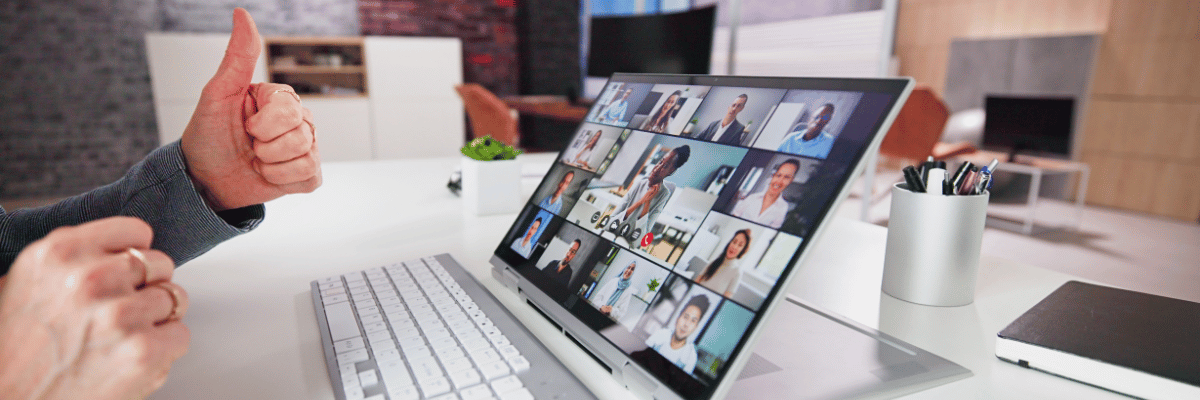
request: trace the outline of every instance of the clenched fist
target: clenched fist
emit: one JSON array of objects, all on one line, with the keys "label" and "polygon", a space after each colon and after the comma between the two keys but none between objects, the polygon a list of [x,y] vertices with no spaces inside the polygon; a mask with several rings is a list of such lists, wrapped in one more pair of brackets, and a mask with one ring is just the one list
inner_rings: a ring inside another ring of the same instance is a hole
[{"label": "clenched fist", "polygon": [[320,161],[311,113],[300,104],[299,98],[288,85],[250,82],[262,45],[257,29],[248,12],[238,7],[233,13],[233,31],[224,57],[215,75],[204,88],[193,116],[183,134],[181,146],[191,178],[210,207],[217,212],[261,203],[292,193],[308,193],[321,185]]}]

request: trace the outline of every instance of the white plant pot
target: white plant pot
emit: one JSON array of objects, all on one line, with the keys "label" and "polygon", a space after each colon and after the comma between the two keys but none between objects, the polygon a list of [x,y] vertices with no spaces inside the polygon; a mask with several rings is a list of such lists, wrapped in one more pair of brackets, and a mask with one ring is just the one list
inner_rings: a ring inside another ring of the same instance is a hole
[{"label": "white plant pot", "polygon": [[521,194],[521,165],[519,159],[509,160],[479,161],[466,157],[462,157],[462,194],[464,209],[464,213],[476,215],[492,215],[518,212],[522,204]]}]

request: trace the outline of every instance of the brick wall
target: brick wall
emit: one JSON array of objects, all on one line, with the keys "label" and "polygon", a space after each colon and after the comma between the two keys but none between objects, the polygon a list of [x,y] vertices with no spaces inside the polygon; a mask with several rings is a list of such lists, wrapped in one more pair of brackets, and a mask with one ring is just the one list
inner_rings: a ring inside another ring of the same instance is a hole
[{"label": "brick wall", "polygon": [[431,36],[458,37],[463,41],[464,81],[478,83],[500,96],[518,94],[517,30],[515,26],[516,0],[358,0],[360,23],[363,35]]},{"label": "brick wall", "polygon": [[356,0],[245,0],[235,1],[191,0],[95,0],[83,1],[43,0],[16,0],[0,5],[0,62],[4,74],[0,81],[0,198],[21,198],[71,195],[111,182],[157,146],[157,133],[144,45],[146,31],[229,32],[231,25],[231,11],[235,4],[249,9],[263,35],[357,35],[359,31]]}]

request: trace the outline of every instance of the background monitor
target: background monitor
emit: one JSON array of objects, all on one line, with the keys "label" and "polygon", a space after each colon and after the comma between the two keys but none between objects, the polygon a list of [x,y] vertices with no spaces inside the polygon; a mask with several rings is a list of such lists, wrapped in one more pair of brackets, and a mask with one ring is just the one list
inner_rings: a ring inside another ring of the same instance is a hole
[{"label": "background monitor", "polygon": [[983,144],[986,149],[1009,152],[1010,157],[1018,152],[1030,152],[1045,155],[1057,155],[1067,157],[1071,156],[1071,140],[1073,128],[1075,98],[1068,97],[1024,96],[990,95],[985,98],[986,120],[984,125]]},{"label": "background monitor", "polygon": [[599,87],[611,75],[618,72],[635,73],[708,74],[711,59],[713,38],[716,21],[716,5],[676,13],[628,16],[597,17],[591,18],[586,74],[588,78],[584,95],[593,98],[600,93],[593,81],[599,80]]}]

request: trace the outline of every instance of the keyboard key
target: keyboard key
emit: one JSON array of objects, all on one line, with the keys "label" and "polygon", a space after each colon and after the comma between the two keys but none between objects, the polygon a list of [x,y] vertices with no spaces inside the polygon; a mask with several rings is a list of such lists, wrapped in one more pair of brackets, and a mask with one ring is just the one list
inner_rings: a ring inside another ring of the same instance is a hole
[{"label": "keyboard key", "polygon": [[436,360],[432,358],[428,358],[426,359],[410,360],[409,368],[418,382],[443,376],[442,372]]},{"label": "keyboard key", "polygon": [[477,400],[490,398],[492,394],[487,385],[477,385],[460,391],[459,393],[463,400]]},{"label": "keyboard key", "polygon": [[342,275],[346,282],[359,282],[364,280],[364,275],[360,272],[353,272]]},{"label": "keyboard key", "polygon": [[432,398],[429,400],[460,400],[460,398],[454,393],[449,393],[444,395],[443,395]]},{"label": "keyboard key", "polygon": [[464,388],[481,383],[481,375],[473,369],[463,369],[461,370],[449,373],[450,379],[456,389],[462,390]]},{"label": "keyboard key", "polygon": [[383,318],[380,314],[376,313],[367,314],[363,313],[359,313],[361,318],[360,321],[365,325],[367,324],[383,322]]},{"label": "keyboard key", "polygon": [[361,388],[357,386],[346,386],[344,391],[346,396],[345,396],[347,400],[363,400],[364,398],[363,392]]},{"label": "keyboard key", "polygon": [[529,369],[530,365],[528,361],[522,356],[518,356],[508,360],[509,365],[510,365],[515,373],[519,373]]},{"label": "keyboard key", "polygon": [[497,361],[489,364],[480,364],[479,368],[479,372],[483,374],[483,379],[488,381],[507,375],[510,371],[507,364],[503,361]]},{"label": "keyboard key", "polygon": [[382,349],[377,349],[372,353],[377,361],[397,360],[401,359],[401,355],[399,351],[394,348],[380,348]]},{"label": "keyboard key", "polygon": [[349,303],[342,302],[334,304],[326,304],[325,312],[331,335],[333,341],[339,341],[354,337],[360,336],[358,325],[352,309]]},{"label": "keyboard key", "polygon": [[388,395],[391,400],[420,400],[421,398],[419,391],[415,386],[406,386],[404,387],[398,387],[394,389],[390,387],[388,389]]},{"label": "keyboard key", "polygon": [[370,387],[374,386],[378,384],[378,376],[375,369],[364,371],[359,373],[359,380],[362,387]]},{"label": "keyboard key", "polygon": [[377,362],[381,374],[385,385],[390,389],[408,386],[412,386],[413,380],[409,373],[407,365],[402,360],[383,360]]},{"label": "keyboard key", "polygon": [[491,349],[491,344],[487,340],[480,338],[474,339],[468,339],[463,341],[463,348],[467,350],[468,353],[472,353],[479,350],[487,349]]},{"label": "keyboard key", "polygon": [[518,389],[523,388],[523,384],[516,375],[510,375],[491,382],[491,386],[494,392],[502,396],[505,393]]},{"label": "keyboard key", "polygon": [[465,352],[460,348],[452,348],[444,350],[438,352],[438,356],[443,362],[444,364],[446,360],[466,357]]},{"label": "keyboard key", "polygon": [[366,349],[359,349],[343,353],[337,355],[339,364],[359,362],[368,360],[369,356]]},{"label": "keyboard key", "polygon": [[516,347],[509,345],[504,345],[506,346],[501,346],[497,349],[499,354],[506,360],[511,359],[517,357],[521,355],[519,351]]},{"label": "keyboard key", "polygon": [[335,353],[339,354],[353,350],[361,349],[365,348],[365,343],[361,337],[356,337],[347,339],[334,342]]},{"label": "keyboard key", "polygon": [[376,332],[381,331],[386,331],[387,327],[385,323],[381,322],[374,322],[376,323],[364,324],[364,331],[368,333]]},{"label": "keyboard key", "polygon": [[323,304],[327,307],[333,304],[345,302],[349,299],[345,294],[339,295],[323,296],[322,300]]},{"label": "keyboard key", "polygon": [[527,390],[529,389],[521,388],[513,391],[508,392],[500,394],[499,399],[502,400],[534,400],[533,395]]},{"label": "keyboard key", "polygon": [[364,399],[365,400],[386,400],[386,399],[383,394],[377,394],[372,396],[371,396]]},{"label": "keyboard key", "polygon": [[481,365],[503,360],[501,356],[493,349],[489,347],[485,349],[473,351],[468,351],[472,359],[476,364]]},{"label": "keyboard key", "polygon": [[451,372],[451,373],[467,369],[472,369],[473,367],[472,363],[467,357],[460,357],[449,359],[443,357],[443,364],[447,371]]},{"label": "keyboard key", "polygon": [[342,286],[338,286],[330,289],[323,289],[321,292],[323,298],[329,296],[340,295],[344,295],[347,293],[345,288],[341,287]]},{"label": "keyboard key", "polygon": [[450,391],[450,382],[443,377],[439,377],[421,381],[423,380],[418,380],[418,386],[425,397],[434,397],[446,393]]},{"label": "keyboard key", "polygon": [[318,284],[323,284],[336,283],[340,284],[342,281],[340,276],[331,276],[333,277],[328,277],[317,280]]},{"label": "keyboard key", "polygon": [[368,341],[374,345],[375,343],[387,341],[388,342],[392,342],[392,337],[390,333],[386,331],[376,331],[368,334]]},{"label": "keyboard key", "polygon": [[435,352],[439,352],[453,348],[458,348],[458,342],[451,336],[448,335],[442,338],[430,340],[430,346]]}]

